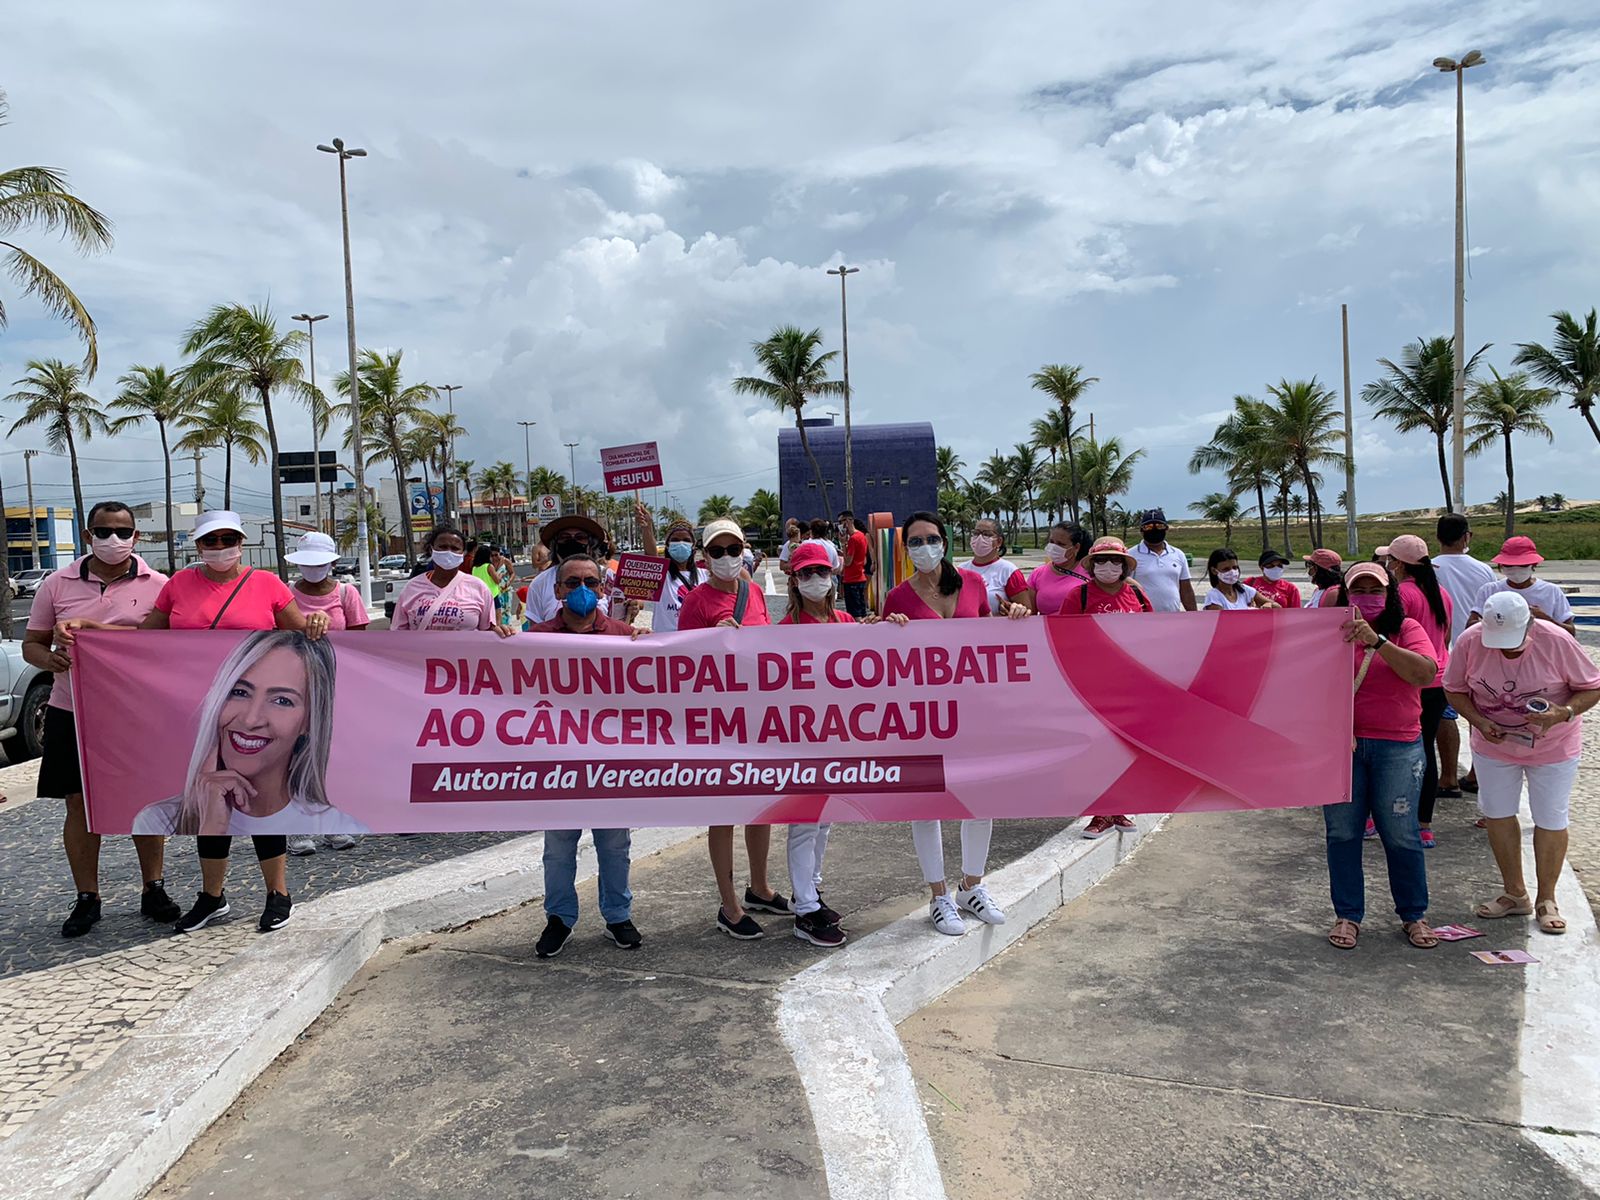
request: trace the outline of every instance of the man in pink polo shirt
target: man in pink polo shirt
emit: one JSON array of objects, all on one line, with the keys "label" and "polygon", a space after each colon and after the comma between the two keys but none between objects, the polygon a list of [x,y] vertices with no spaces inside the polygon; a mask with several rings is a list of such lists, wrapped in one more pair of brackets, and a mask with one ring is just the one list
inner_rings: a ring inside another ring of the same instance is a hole
[{"label": "man in pink polo shirt", "polygon": [[[61,932],[67,939],[85,935],[102,914],[97,882],[101,838],[87,829],[71,690],[69,653],[54,649],[54,629],[60,621],[77,618],[137,628],[151,610],[168,579],[132,552],[139,536],[131,510],[124,504],[112,501],[96,504],[88,514],[86,533],[93,552],[50,575],[41,585],[30,610],[23,650],[25,661],[55,675],[45,719],[43,752],[37,786],[38,795],[63,798],[66,805],[63,839],[78,898]],[[140,912],[161,924],[171,925],[182,913],[163,888],[164,837],[137,835],[134,839],[144,884]]]}]

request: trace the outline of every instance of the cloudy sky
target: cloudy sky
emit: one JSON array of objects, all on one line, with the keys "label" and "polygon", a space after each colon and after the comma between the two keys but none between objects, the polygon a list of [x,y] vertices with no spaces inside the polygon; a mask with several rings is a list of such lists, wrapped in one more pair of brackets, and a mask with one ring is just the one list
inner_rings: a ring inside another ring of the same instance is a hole
[{"label": "cloudy sky", "polygon": [[[1177,0],[963,6],[919,3],[501,5],[113,2],[18,7],[7,17],[0,80],[13,105],[0,162],[56,165],[117,224],[114,252],[88,261],[34,240],[89,304],[101,327],[101,395],[129,363],[175,362],[182,331],[213,302],[238,301],[336,314],[319,328],[323,377],[343,351],[336,161],[314,147],[338,134],[370,154],[351,168],[358,335],[363,346],[403,349],[411,378],[461,385],[462,458],[522,462],[522,420],[535,420],[533,460],[566,469],[565,442],[579,441],[579,481],[595,483],[597,447],[652,436],[662,441],[670,488],[690,510],[704,494],[775,486],[777,416],[731,394],[729,380],[752,369],[749,343],[784,321],[819,327],[838,345],[838,289],[824,268],[851,262],[852,381],[858,421],[925,419],[972,464],[1023,439],[1043,404],[1026,379],[1043,362],[1078,363],[1101,381],[1088,395],[1097,430],[1148,452],[1129,502],[1178,510],[1219,480],[1188,475],[1184,464],[1235,396],[1284,377],[1340,382],[1339,304],[1350,305],[1355,388],[1412,339],[1451,330],[1453,87],[1429,60],[1478,47],[1489,62],[1468,74],[1469,342],[1505,370],[1518,341],[1549,340],[1549,312],[1600,304],[1600,8],[1573,0],[1315,0],[1295,6]],[[1431,504],[1439,491],[1430,440],[1370,423],[1357,400],[1362,508]],[[1596,496],[1600,451],[1575,412],[1553,410],[1556,444],[1522,447],[1522,488]],[[159,495],[154,434],[89,446],[91,494]],[[9,289],[0,374],[9,383],[31,356],[78,356],[73,340]],[[1492,455],[1469,466],[1468,500],[1485,501],[1504,485]],[[64,460],[35,461],[41,496],[68,498]],[[9,499],[18,500],[25,432],[0,457]],[[267,511],[265,471],[245,472],[240,507]],[[282,419],[284,448],[309,447],[309,422],[292,411]]]}]

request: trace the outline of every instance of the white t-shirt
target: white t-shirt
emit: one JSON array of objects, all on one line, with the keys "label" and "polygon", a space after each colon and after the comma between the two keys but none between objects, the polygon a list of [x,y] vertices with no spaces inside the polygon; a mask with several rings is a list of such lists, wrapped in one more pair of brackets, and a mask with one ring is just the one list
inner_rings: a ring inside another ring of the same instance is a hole
[{"label": "white t-shirt", "polygon": [[1323,588],[1314,588],[1309,598],[1304,601],[1303,608],[1312,609],[1320,607],[1322,598],[1327,589]]},{"label": "white t-shirt", "polygon": [[1251,608],[1258,590],[1241,583],[1236,585],[1237,598],[1231,602],[1219,588],[1210,588],[1201,606],[1205,608],[1215,605],[1224,610],[1239,610]]},{"label": "white t-shirt", "polygon": [[1184,611],[1179,589],[1180,583],[1191,579],[1188,557],[1179,549],[1168,542],[1164,552],[1157,553],[1141,540],[1130,548],[1138,563],[1134,576],[1147,595],[1155,612],[1173,612]]},{"label": "white t-shirt", "polygon": [[[561,608],[554,595],[559,568],[558,563],[546,569],[529,584],[523,619],[532,624],[537,624],[552,620]],[[599,599],[598,612],[610,616],[610,586],[613,581],[613,574],[601,563],[600,573],[605,585]]]},{"label": "white t-shirt", "polygon": [[1548,581],[1535,577],[1526,588],[1514,588],[1504,577],[1495,580],[1481,590],[1471,608],[1471,615],[1482,615],[1483,607],[1490,596],[1502,591],[1514,591],[1531,605],[1539,607],[1558,624],[1563,624],[1573,618],[1571,606],[1566,596],[1558,586]]},{"label": "white t-shirt", "polygon": [[[669,573],[664,583],[661,598],[654,602],[652,609],[652,631],[656,633],[676,632],[679,628],[679,616],[684,600],[690,590],[687,580],[676,579]],[[698,577],[703,582],[707,573],[701,570]]]},{"label": "white t-shirt", "polygon": [[[307,834],[314,835],[337,834],[360,835],[371,832],[361,822],[331,806],[316,810],[292,800],[287,806],[270,816],[258,817],[236,810],[230,814],[229,836],[285,834]],[[181,805],[181,796],[149,804],[136,815],[132,832],[140,834],[173,836]]]},{"label": "white t-shirt", "polygon": [[1450,596],[1452,603],[1452,642],[1461,636],[1473,611],[1477,598],[1485,587],[1495,582],[1497,576],[1491,567],[1465,554],[1441,554],[1432,557],[1432,563],[1441,588]]},{"label": "white t-shirt", "polygon": [[975,565],[970,559],[957,564],[959,569],[968,570],[982,577],[986,585],[991,612],[998,611],[1001,602],[1009,602],[1010,598],[1008,587],[1014,576],[1020,575],[1019,568],[1009,560],[1003,557],[981,566]]},{"label": "white t-shirt", "polygon": [[822,547],[827,551],[831,569],[837,573],[841,568],[841,561],[838,550],[830,539],[816,539],[808,538],[800,544],[803,545],[814,544]]}]

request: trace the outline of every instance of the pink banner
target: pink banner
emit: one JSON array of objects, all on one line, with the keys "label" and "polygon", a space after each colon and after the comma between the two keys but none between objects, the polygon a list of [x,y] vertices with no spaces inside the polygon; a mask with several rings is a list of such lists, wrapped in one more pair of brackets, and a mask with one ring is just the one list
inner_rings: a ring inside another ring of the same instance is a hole
[{"label": "pink banner", "polygon": [[90,824],[96,832],[410,832],[985,817],[1271,808],[1344,802],[1350,792],[1351,652],[1340,636],[1341,610],[951,621],[712,630],[628,639],[551,635],[349,633],[312,645],[297,635],[184,632],[82,634],[72,670]]},{"label": "pink banner", "polygon": [[663,486],[664,480],[660,465],[658,446],[654,441],[600,449],[601,465],[607,492],[612,493]]}]

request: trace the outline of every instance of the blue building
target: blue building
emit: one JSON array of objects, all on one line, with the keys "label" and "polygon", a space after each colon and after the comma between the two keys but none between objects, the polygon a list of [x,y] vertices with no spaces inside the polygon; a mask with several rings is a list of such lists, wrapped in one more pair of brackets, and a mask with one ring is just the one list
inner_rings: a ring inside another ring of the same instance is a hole
[{"label": "blue building", "polygon": [[74,533],[76,523],[72,509],[43,505],[36,506],[32,512],[25,506],[7,506],[4,513],[8,570],[13,573],[30,568],[33,564],[34,549],[36,545],[41,568],[58,569],[78,556]]},{"label": "blue building", "polygon": [[844,482],[844,428],[829,417],[805,418],[807,438],[823,474],[826,496],[819,495],[816,475],[802,447],[799,432],[792,427],[779,431],[780,497],[783,515],[805,521],[821,516],[831,521],[844,509],[852,509],[863,523],[871,513],[889,512],[897,523],[918,510],[937,511],[936,445],[932,424],[925,422],[870,425],[855,424],[852,429],[854,490],[853,502],[846,496]]}]

